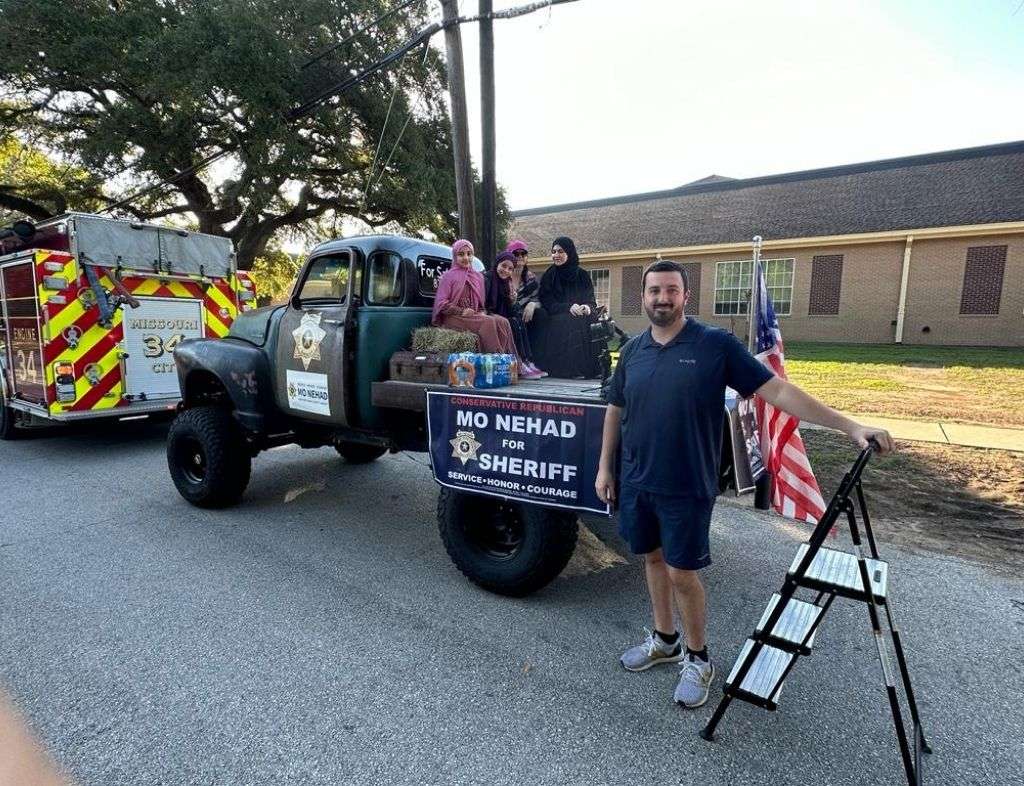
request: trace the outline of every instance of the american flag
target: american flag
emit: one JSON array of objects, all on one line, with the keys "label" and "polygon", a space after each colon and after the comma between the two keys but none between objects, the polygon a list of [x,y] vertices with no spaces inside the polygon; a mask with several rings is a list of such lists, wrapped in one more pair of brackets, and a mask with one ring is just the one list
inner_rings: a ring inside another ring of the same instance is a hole
[{"label": "american flag", "polygon": [[[755,400],[761,450],[766,467],[772,476],[772,505],[775,511],[784,516],[814,524],[825,512],[825,503],[807,457],[805,448],[798,430],[799,420],[757,396]],[[782,336],[767,288],[761,262],[757,261],[754,270],[756,357],[779,377],[786,380]]]}]

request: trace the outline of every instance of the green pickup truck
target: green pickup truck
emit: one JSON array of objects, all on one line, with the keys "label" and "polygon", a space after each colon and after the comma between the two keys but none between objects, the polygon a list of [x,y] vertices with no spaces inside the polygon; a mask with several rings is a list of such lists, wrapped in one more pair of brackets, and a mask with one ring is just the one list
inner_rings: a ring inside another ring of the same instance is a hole
[{"label": "green pickup truck", "polygon": [[[348,463],[370,463],[389,451],[426,452],[432,448],[427,400],[452,395],[448,386],[389,379],[391,355],[409,347],[412,330],[429,324],[438,278],[451,264],[450,250],[445,246],[407,237],[382,235],[333,240],[313,249],[287,303],[241,314],[225,339],[188,339],[174,353],[182,400],[168,436],[167,456],[170,473],[179,492],[188,502],[201,507],[225,507],[239,502],[249,482],[253,458],[266,449],[289,443],[312,449],[332,445]],[[577,538],[577,513],[594,507],[539,503],[493,486],[488,489],[460,488],[441,479],[434,450],[431,463],[440,486],[437,515],[441,537],[453,562],[471,580],[490,591],[519,597],[543,587],[558,575],[572,556]],[[535,410],[554,407],[601,416],[601,381],[545,379],[472,392],[474,402],[502,399],[494,405]],[[573,431],[581,467],[594,467],[601,439]],[[730,481],[732,461],[723,460],[723,486]],[[577,479],[581,489],[594,483],[582,468]],[[442,447],[451,455],[447,433]]]}]

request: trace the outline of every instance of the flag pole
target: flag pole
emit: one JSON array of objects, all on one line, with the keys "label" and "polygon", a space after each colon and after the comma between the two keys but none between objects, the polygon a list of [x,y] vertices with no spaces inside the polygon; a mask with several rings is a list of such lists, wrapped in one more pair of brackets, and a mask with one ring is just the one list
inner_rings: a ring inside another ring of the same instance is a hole
[{"label": "flag pole", "polygon": [[748,307],[748,348],[751,354],[756,354],[757,350],[756,312],[760,299],[759,287],[760,277],[758,273],[761,255],[762,236],[753,236],[752,242],[753,246],[752,257],[752,272],[750,295]]},{"label": "flag pole", "polygon": [[[750,301],[748,309],[748,348],[752,355],[757,353],[757,317],[760,301],[760,280],[759,269],[761,258],[762,237],[758,235],[753,237]],[[771,506],[772,477],[765,463],[765,469],[756,482],[754,500],[755,508],[759,510],[769,510]],[[757,424],[758,430],[761,424]]]}]

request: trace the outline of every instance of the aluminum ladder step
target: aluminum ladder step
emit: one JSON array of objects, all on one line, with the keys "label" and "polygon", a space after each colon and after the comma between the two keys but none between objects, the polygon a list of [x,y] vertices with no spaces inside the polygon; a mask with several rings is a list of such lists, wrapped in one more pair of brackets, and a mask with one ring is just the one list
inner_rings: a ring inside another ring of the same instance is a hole
[{"label": "aluminum ladder step", "polygon": [[[797,652],[804,655],[810,654],[817,631],[816,627],[825,609],[815,604],[795,598],[791,598],[768,639],[768,643],[790,652]],[[771,614],[781,599],[780,594],[774,593],[755,629],[756,634],[763,633]]]},{"label": "aluminum ladder step", "polygon": [[[815,556],[804,577],[797,580],[800,585],[864,601],[868,600],[863,588],[857,557],[851,553],[822,547]],[[867,559],[867,568],[873,594],[876,600],[884,603],[887,592],[888,563],[879,560]],[[800,546],[787,574],[794,576],[809,547],[806,543]]]},{"label": "aluminum ladder step", "polygon": [[725,683],[726,691],[738,698],[771,710],[777,709],[777,702],[782,686],[783,679],[796,655],[778,648],[766,645],[762,648],[743,680],[742,685],[733,687],[735,678],[754,645],[754,640],[747,639]]}]

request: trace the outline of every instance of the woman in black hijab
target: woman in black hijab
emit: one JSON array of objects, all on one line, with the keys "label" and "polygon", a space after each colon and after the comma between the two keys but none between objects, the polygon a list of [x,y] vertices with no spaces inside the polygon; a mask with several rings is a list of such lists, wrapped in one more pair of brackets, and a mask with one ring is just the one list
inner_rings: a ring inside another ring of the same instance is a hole
[{"label": "woman in black hijab", "polygon": [[558,237],[552,244],[552,264],[541,278],[539,293],[541,308],[536,311],[530,323],[530,335],[537,365],[547,371],[551,376],[565,378],[590,378],[599,376],[596,351],[590,340],[589,328],[597,308],[592,281],[588,272],[580,267],[578,254],[572,240],[567,237]]}]

